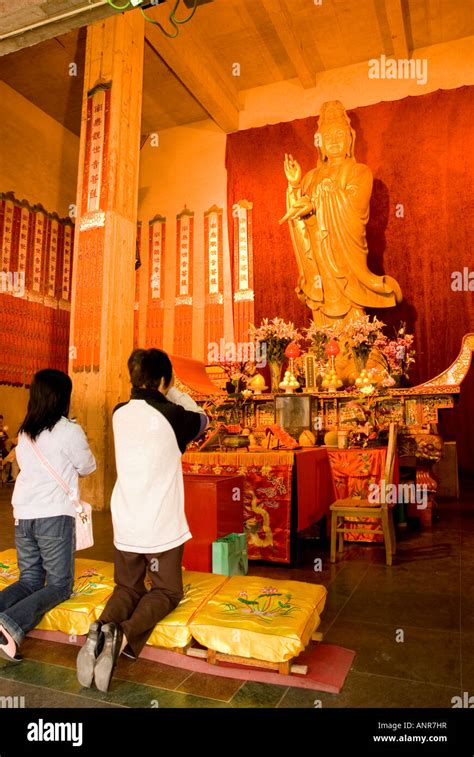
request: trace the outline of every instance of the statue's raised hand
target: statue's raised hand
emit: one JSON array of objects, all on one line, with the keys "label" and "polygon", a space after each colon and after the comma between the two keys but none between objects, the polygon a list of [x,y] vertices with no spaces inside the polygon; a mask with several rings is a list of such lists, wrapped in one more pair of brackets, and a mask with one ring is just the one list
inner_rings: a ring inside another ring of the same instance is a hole
[{"label": "statue's raised hand", "polygon": [[297,187],[301,184],[302,172],[301,167],[291,154],[285,154],[284,168],[286,177],[289,183],[293,187]]}]

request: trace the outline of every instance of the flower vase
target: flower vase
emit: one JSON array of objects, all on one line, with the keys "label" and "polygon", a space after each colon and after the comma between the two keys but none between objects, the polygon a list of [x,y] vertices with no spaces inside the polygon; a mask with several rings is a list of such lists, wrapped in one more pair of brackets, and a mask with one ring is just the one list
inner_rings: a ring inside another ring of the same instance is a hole
[{"label": "flower vase", "polygon": [[391,376],[395,382],[393,386],[395,387],[393,388],[404,388],[408,386],[408,382],[406,376],[402,373],[392,373]]},{"label": "flower vase", "polygon": [[271,379],[271,392],[275,394],[280,391],[279,385],[281,381],[282,362],[274,361],[269,361],[269,367]]},{"label": "flower vase", "polygon": [[369,352],[364,350],[365,351],[356,350],[353,346],[352,350],[352,354],[356,371],[359,376],[366,367],[369,355]]}]

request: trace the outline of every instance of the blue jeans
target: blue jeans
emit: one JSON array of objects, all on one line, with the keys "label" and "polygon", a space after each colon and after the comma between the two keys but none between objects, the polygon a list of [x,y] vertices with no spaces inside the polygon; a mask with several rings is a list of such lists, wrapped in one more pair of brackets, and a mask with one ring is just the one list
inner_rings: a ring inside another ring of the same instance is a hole
[{"label": "blue jeans", "polygon": [[62,515],[58,516],[33,519],[21,519],[15,527],[15,537],[20,579],[0,592],[0,622],[11,635],[19,647],[27,633],[36,626],[47,612],[70,597],[74,580],[75,520],[73,516]]}]

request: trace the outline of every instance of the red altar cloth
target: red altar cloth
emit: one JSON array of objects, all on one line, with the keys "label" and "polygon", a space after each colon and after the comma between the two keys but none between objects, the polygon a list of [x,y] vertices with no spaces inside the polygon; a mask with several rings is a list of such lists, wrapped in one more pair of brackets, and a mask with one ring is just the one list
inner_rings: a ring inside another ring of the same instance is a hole
[{"label": "red altar cloth", "polygon": [[209,452],[186,452],[183,457],[183,474],[216,475],[228,476],[232,475],[245,476],[243,494],[245,530],[247,534],[249,558],[277,562],[290,563],[290,557],[292,474],[294,462],[294,453],[289,451],[280,452],[272,451],[258,453],[246,452]]},{"label": "red altar cloth", "polygon": [[[367,498],[369,491],[369,484],[374,483],[379,484],[383,475],[387,450],[385,447],[367,449],[352,448],[343,450],[331,449],[327,450],[337,499],[352,497]],[[378,534],[357,533],[352,534],[345,534],[345,540],[352,541],[383,541],[383,537]],[[373,525],[374,531],[378,522],[370,518],[345,518],[345,524],[350,528],[350,524],[358,521]],[[397,484],[399,479],[398,472],[398,459],[396,456],[395,462],[393,483]]]},{"label": "red altar cloth", "polygon": [[329,511],[329,506],[337,499],[327,451],[324,447],[300,450],[296,451],[297,494],[297,530],[302,531],[322,519]]}]

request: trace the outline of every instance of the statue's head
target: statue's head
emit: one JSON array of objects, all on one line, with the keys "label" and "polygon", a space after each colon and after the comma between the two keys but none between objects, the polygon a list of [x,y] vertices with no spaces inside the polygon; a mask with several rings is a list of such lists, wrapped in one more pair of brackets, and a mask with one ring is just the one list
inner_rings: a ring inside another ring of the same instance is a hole
[{"label": "statue's head", "polygon": [[353,157],[354,153],[355,133],[351,126],[350,121],[344,107],[340,101],[331,101],[323,104],[319,118],[318,129],[315,135],[315,145],[318,149],[321,161],[325,162],[329,159],[334,158],[340,158]]}]

